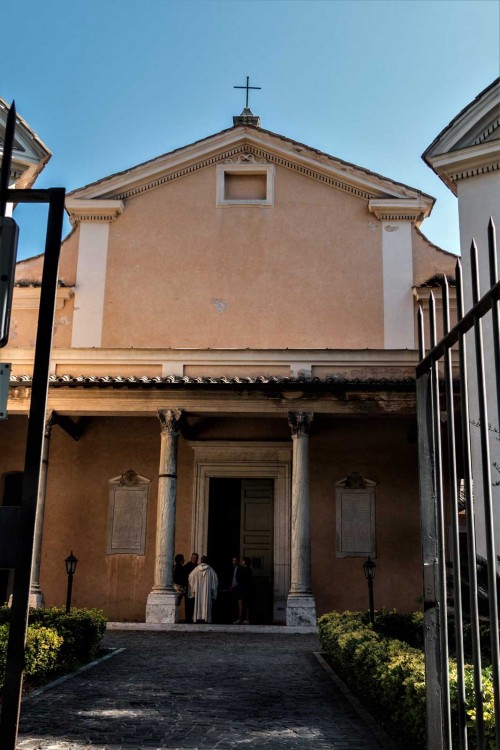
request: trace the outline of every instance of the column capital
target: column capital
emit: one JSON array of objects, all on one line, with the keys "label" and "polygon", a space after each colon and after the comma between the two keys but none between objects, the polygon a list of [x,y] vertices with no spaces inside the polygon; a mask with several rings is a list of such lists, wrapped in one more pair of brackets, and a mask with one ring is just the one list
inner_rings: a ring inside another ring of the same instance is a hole
[{"label": "column capital", "polygon": [[56,415],[53,410],[46,411],[46,418],[44,428],[44,437],[50,438],[51,434],[52,427],[57,423]]},{"label": "column capital", "polygon": [[288,423],[291,429],[292,436],[302,436],[309,433],[311,423],[313,419],[314,415],[312,412],[288,412]]},{"label": "column capital", "polygon": [[173,435],[178,434],[179,430],[179,422],[182,415],[182,409],[169,409],[167,410],[158,410],[157,414],[160,421],[161,428],[161,432]]}]

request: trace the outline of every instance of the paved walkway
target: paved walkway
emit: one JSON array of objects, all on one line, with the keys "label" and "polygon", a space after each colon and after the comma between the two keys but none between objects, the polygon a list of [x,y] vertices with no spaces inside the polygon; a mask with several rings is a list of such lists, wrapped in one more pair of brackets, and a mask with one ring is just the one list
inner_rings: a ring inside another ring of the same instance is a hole
[{"label": "paved walkway", "polygon": [[316,635],[192,632],[114,632],[107,633],[105,646],[126,649],[109,659],[24,702],[18,747],[24,750],[78,750],[89,747],[112,750],[162,749],[168,750],[380,750],[382,746],[337,689],[314,655],[320,648]]}]

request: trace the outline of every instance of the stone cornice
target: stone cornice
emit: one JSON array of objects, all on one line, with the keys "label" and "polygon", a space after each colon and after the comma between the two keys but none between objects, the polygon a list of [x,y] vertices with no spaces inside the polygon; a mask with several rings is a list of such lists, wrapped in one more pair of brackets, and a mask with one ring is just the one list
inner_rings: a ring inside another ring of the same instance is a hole
[{"label": "stone cornice", "polygon": [[[16,286],[14,290],[12,308],[13,311],[39,309],[40,305],[41,287],[24,287]],[[56,294],[56,309],[62,309],[67,301],[73,297],[74,293],[74,289],[70,287],[58,287]]]},{"label": "stone cornice", "polygon": [[124,204],[122,200],[108,199],[93,199],[89,200],[66,197],[65,206],[68,212],[71,224],[74,226],[81,222],[114,222],[124,209]]},{"label": "stone cornice", "polygon": [[500,170],[500,140],[493,140],[475,144],[469,147],[427,158],[429,164],[436,173],[451,190],[455,195],[457,191],[457,182],[466,178]]},{"label": "stone cornice", "polygon": [[432,203],[428,200],[420,198],[418,199],[370,199],[368,206],[369,210],[380,220],[387,221],[409,221],[414,222],[418,225],[429,215],[432,208]]}]

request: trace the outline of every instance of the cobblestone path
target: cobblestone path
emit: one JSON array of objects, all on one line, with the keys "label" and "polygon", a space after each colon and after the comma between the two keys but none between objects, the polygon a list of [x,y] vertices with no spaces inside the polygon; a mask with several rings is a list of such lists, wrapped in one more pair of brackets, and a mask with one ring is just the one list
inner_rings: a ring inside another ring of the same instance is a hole
[{"label": "cobblestone path", "polygon": [[24,750],[78,750],[88,747],[113,750],[155,750],[233,750],[381,750],[379,742],[338,691],[313,654],[319,647],[316,635],[113,631],[106,636],[105,646],[127,649],[108,660],[23,703],[18,747]]}]

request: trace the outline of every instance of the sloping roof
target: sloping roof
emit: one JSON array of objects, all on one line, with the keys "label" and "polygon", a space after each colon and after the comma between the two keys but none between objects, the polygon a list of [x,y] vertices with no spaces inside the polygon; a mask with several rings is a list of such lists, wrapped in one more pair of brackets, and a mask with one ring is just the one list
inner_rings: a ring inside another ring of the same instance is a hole
[{"label": "sloping roof", "polygon": [[[67,195],[71,198],[98,198],[127,197],[127,191],[134,192],[134,186],[139,186],[148,180],[151,188],[159,185],[159,176],[186,163],[193,164],[205,158],[204,166],[226,158],[228,150],[234,149],[235,144],[245,144],[273,152],[275,162],[290,167],[289,160],[317,170],[333,174],[347,183],[360,186],[363,197],[374,198],[389,196],[404,198],[420,198],[425,200],[431,209],[435,201],[433,197],[421,191],[367,169],[341,159],[287,137],[253,125],[236,125],[182,147],[178,148],[128,169],[113,174],[74,190]],[[183,170],[178,176],[182,176],[187,172]]]},{"label": "sloping roof", "polygon": [[[16,124],[11,171],[16,175],[16,188],[30,188],[51,157],[51,152],[35,132],[21,116],[16,113]],[[0,153],[3,157],[3,150],[5,131],[5,125],[10,106],[4,99],[0,98]]]},{"label": "sloping roof", "polygon": [[[325,386],[378,389],[392,389],[415,390],[415,379],[410,377],[398,378],[359,378],[349,379],[339,375],[332,375],[324,377],[294,377],[276,376],[236,377],[212,376],[198,377],[171,375],[162,377],[158,376],[73,376],[65,373],[65,375],[49,375],[49,385],[56,387],[81,388],[147,388],[164,389],[172,387],[221,387],[238,388],[277,386],[298,388]],[[32,375],[10,375],[10,386],[22,385],[30,386],[32,382]]]},{"label": "sloping roof", "polygon": [[[422,155],[423,160],[431,167],[429,157],[435,154],[442,153],[446,150],[455,150],[464,146],[460,144],[473,128],[479,124],[489,112],[491,107],[498,118],[500,114],[499,94],[500,90],[500,77],[498,77],[465,106],[436,137]],[[500,122],[497,122],[494,129],[499,129],[495,137],[500,138]],[[483,140],[480,133],[474,138]],[[487,105],[487,110],[483,111],[483,103]],[[447,136],[451,143],[445,142]],[[470,122],[465,122],[468,115]],[[457,127],[463,125],[462,130]]]},{"label": "sloping roof", "polygon": [[454,117],[451,121],[438,135],[422,155],[422,159],[456,195],[456,182],[463,177],[492,171],[500,168],[500,76],[488,86]]}]

